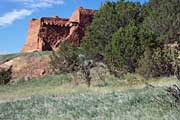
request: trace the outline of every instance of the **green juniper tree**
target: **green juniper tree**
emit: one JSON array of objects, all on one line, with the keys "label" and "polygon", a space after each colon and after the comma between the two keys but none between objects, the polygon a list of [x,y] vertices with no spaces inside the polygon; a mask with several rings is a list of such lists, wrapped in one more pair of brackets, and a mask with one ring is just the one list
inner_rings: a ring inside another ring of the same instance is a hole
[{"label": "green juniper tree", "polygon": [[128,25],[129,21],[134,20],[138,23],[137,24],[142,21],[142,18],[140,13],[141,7],[142,6],[138,3],[130,2],[125,2],[124,0],[120,0],[117,2],[107,2],[101,7],[99,11],[97,11],[95,15],[92,23],[88,28],[85,33],[85,36],[82,41],[82,45],[81,45],[88,54],[89,55],[92,57],[96,55],[98,53],[102,55],[105,55],[105,50],[106,46],[112,38],[113,33],[117,31],[121,27],[126,27],[124,26]]},{"label": "green juniper tree", "polygon": [[157,39],[162,41],[166,43],[168,43],[172,41],[177,40],[178,34],[180,31],[180,0],[150,0],[145,6],[144,13],[146,17],[145,18],[144,24],[146,27],[146,28],[148,31],[156,33],[157,37]]},{"label": "green juniper tree", "polygon": [[50,63],[53,68],[55,72],[60,73],[69,73],[77,71],[79,63],[78,62],[79,48],[72,43],[70,42],[65,42],[61,43],[58,49],[57,50],[56,52],[55,50],[51,56],[51,61]]},{"label": "green juniper tree", "polygon": [[112,39],[109,43],[106,48],[106,62],[112,66],[110,67],[113,67],[117,69],[121,69],[124,68],[128,71],[130,72],[134,72],[136,67],[137,67],[137,62],[142,54],[143,54],[146,48],[146,47],[154,45],[153,44],[153,34],[149,33],[148,33],[143,29],[137,26],[134,21],[132,21],[125,27],[121,27],[117,32],[113,34]]},{"label": "green juniper tree", "polygon": [[91,24],[87,29],[85,33],[85,37],[83,38],[81,46],[87,53],[89,55],[92,57],[94,57],[97,53],[102,54],[104,54],[105,48],[106,45],[111,38],[112,33],[118,30],[118,18],[116,8],[116,3],[112,2],[106,2],[100,9],[100,10],[96,12],[92,23]]}]

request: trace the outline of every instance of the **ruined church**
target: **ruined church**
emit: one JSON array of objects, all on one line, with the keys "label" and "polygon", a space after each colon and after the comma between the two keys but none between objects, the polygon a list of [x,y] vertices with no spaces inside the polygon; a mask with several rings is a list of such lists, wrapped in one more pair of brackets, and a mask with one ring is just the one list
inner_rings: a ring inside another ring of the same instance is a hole
[{"label": "ruined church", "polygon": [[82,7],[79,8],[77,8],[73,13],[70,18],[59,18],[58,16],[52,17],[43,17],[39,19],[33,19],[29,21],[28,31],[26,41],[22,49],[21,48],[21,52],[29,52],[38,51],[55,50],[61,42],[68,41],[68,40],[74,43],[78,46],[80,45],[81,40],[84,35],[85,28],[91,23],[95,12],[97,11],[89,9],[85,9]]}]

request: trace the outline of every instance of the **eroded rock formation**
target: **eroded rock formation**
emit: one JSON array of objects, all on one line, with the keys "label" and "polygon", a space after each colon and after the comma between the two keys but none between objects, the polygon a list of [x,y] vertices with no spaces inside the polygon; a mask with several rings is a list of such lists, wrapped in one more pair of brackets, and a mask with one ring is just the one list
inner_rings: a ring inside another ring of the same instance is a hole
[{"label": "eroded rock formation", "polygon": [[49,18],[47,17],[43,17],[39,19],[33,19],[29,22],[28,33],[26,41],[23,48],[22,47],[21,52],[30,52],[37,51],[54,50],[61,42],[66,41],[68,40],[74,42],[78,47],[80,44],[80,42],[82,38],[84,35],[84,30],[91,22],[92,21],[95,10],[85,9],[81,7],[75,10],[70,18],[60,18],[57,16]]},{"label": "eroded rock formation", "polygon": [[26,56],[22,56],[16,57],[8,61],[1,64],[0,65],[0,72],[2,69],[7,71],[7,70],[11,69],[11,81],[24,80],[29,80],[34,78],[38,78],[42,77],[46,75],[53,74],[53,70],[51,68],[49,64],[50,60],[50,57],[48,55],[38,56],[40,57],[35,56],[27,55]]}]

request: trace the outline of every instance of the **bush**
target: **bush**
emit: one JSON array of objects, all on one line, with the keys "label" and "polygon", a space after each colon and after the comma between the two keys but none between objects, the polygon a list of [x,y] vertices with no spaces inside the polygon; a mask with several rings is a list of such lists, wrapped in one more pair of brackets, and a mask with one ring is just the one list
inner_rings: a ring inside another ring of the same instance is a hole
[{"label": "bush", "polygon": [[11,68],[7,70],[3,69],[0,69],[0,85],[4,85],[8,83],[9,83],[9,82],[11,79]]},{"label": "bush", "polygon": [[173,75],[176,71],[176,62],[178,54],[178,53],[177,49],[173,48],[166,48],[160,49],[162,48],[150,49],[148,47],[144,53],[144,54],[138,62],[138,69],[137,67],[136,72],[147,78],[150,77],[168,76]]},{"label": "bush", "polygon": [[[93,66],[93,62],[89,61],[86,61],[86,57],[84,55],[80,55],[81,51],[80,48],[79,48],[72,43],[68,42],[63,42],[65,43],[61,43],[57,51],[54,51],[52,55],[51,56],[51,61],[50,63],[53,68],[56,74],[57,73],[71,73],[77,77],[77,72],[80,71],[82,72],[86,81],[89,87],[91,83],[90,70]],[[76,77],[74,80],[76,81]]]},{"label": "bush", "polygon": [[72,43],[68,42],[64,42],[62,43],[61,43],[57,51],[54,51],[51,56],[51,61],[50,63],[52,67],[56,73],[69,73],[77,71],[78,63],[79,48]]}]

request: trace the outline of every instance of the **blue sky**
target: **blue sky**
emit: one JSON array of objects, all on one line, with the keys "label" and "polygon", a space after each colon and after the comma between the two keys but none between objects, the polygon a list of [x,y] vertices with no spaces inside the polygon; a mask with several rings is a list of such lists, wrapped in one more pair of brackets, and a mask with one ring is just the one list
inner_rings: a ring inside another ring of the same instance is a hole
[{"label": "blue sky", "polygon": [[[0,54],[9,53],[17,53],[22,48],[24,43],[26,39],[28,24],[29,19],[34,18],[39,18],[43,16],[59,16],[63,18],[69,17],[72,13],[74,9],[80,6],[83,6],[84,8],[97,9],[98,9],[101,3],[105,1],[106,0],[0,0]],[[140,2],[144,2],[146,0],[139,0]],[[135,1],[139,1],[137,0],[132,0]]]}]

